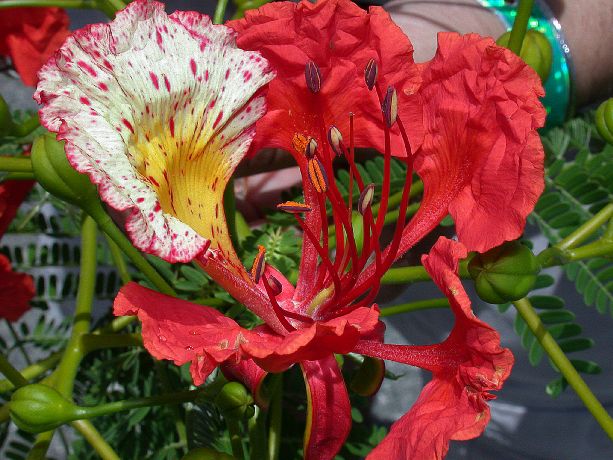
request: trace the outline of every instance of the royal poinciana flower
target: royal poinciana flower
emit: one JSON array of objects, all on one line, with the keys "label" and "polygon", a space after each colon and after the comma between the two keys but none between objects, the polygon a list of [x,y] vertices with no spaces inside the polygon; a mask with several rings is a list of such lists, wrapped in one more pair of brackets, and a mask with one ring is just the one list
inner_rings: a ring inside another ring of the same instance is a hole
[{"label": "royal poinciana flower", "polygon": [[[256,390],[266,372],[280,372],[298,362],[304,374],[309,404],[304,453],[306,459],[330,459],[339,451],[351,427],[350,402],[334,353],[357,352],[380,359],[390,359],[430,370],[434,376],[408,414],[398,421],[371,458],[441,458],[451,440],[469,439],[481,433],[489,419],[489,391],[499,389],[512,368],[512,355],[501,347],[498,334],[474,316],[456,273],[458,260],[466,255],[465,245],[441,239],[424,260],[425,267],[449,299],[457,321],[447,341],[431,346],[385,345],[375,300],[382,276],[394,261],[436,226],[447,213],[453,214],[460,239],[472,250],[484,250],[518,235],[542,187],[542,150],[535,132],[545,114],[537,98],[542,92],[538,78],[519,58],[478,36],[441,35],[438,55],[421,69],[412,63],[410,42],[380,8],[366,13],[347,0],[270,4],[233,26],[245,51],[235,48],[233,32],[194,12],[166,16],[160,4],[136,0],[107,25],[95,25],[74,34],[42,71],[37,94],[43,124],[66,141],[67,156],[75,168],[89,175],[107,204],[127,214],[127,231],[137,247],[172,262],[196,260],[211,277],[266,323],[249,331],[212,308],[168,297],[132,283],[122,289],[115,302],[116,315],[137,315],[142,320],[144,345],[156,358],[188,363],[195,383],[200,384],[220,364]],[[305,237],[296,287],[266,261],[262,247],[249,272],[239,260],[229,238],[222,202],[223,191],[236,165],[249,151],[257,123],[257,144],[284,147],[292,153],[303,174],[304,202],[283,202],[278,208],[294,215]],[[407,173],[392,241],[382,247],[381,238],[390,190],[391,154],[404,158]],[[385,156],[384,184],[365,184],[355,164],[355,145],[379,147]],[[332,160],[335,153],[349,161],[352,184],[361,191],[358,201],[344,200],[335,182]],[[413,166],[424,182],[425,191],[419,212],[406,223]],[[355,210],[362,217],[363,245],[360,251],[351,222]],[[327,204],[331,207],[337,250],[329,250]],[[372,215],[375,196],[380,201],[378,215]]]},{"label": "royal poinciana flower", "polygon": [[0,56],[7,56],[11,58],[14,67],[25,85],[34,86],[38,82],[37,73],[42,66],[60,46],[69,34],[69,19],[65,10],[58,8],[2,8],[0,12]]},{"label": "royal poinciana flower", "polygon": [[[30,275],[13,271],[8,258],[0,253],[0,318],[4,318],[10,321],[17,321],[30,307],[30,301],[35,295],[34,283]],[[33,181],[24,181],[9,180],[0,183],[0,240],[16,214],[19,207],[33,186]]]}]

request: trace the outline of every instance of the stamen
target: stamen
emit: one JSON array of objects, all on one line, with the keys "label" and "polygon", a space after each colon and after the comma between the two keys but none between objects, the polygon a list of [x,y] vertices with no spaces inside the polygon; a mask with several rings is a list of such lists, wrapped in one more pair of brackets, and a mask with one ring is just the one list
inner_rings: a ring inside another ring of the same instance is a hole
[{"label": "stamen", "polygon": [[320,92],[322,81],[321,76],[321,72],[318,66],[312,61],[307,61],[305,69],[305,77],[307,86],[311,92],[316,93]]},{"label": "stamen", "polygon": [[363,215],[370,206],[371,206],[374,195],[375,187],[373,183],[370,183],[363,189],[360,195],[357,208],[359,213]]},{"label": "stamen", "polygon": [[275,296],[278,296],[282,291],[282,285],[280,281],[275,277],[272,274],[268,279],[272,291]]},{"label": "stamen", "polygon": [[308,142],[305,148],[304,152],[306,157],[310,160],[314,158],[317,152],[317,148],[318,146],[317,141],[313,138],[311,138]]},{"label": "stamen", "polygon": [[297,330],[288,322],[284,313],[285,312],[279,305],[276,299],[271,287],[265,274],[263,274],[263,284],[272,306],[275,314],[285,329],[290,332]]},{"label": "stamen", "polygon": [[371,59],[367,64],[365,68],[365,81],[367,86],[369,90],[372,90],[377,80],[378,71],[378,67],[374,59]]},{"label": "stamen", "polygon": [[342,142],[343,141],[342,136],[340,132],[336,126],[331,126],[328,131],[328,141],[330,146],[334,152],[337,157],[341,157],[343,155]]},{"label": "stamen", "polygon": [[251,276],[254,282],[258,284],[262,275],[263,275],[265,267],[265,248],[259,244],[258,249],[258,253],[255,258],[252,267],[251,272]]},{"label": "stamen", "polygon": [[327,189],[328,183],[328,179],[321,163],[318,158],[313,158],[308,161],[308,169],[309,177],[315,189],[319,193],[325,193]]},{"label": "stamen", "polygon": [[309,212],[313,209],[311,207],[305,204],[292,201],[288,201],[283,203],[277,204],[277,209],[288,213],[295,214],[300,213]]},{"label": "stamen", "polygon": [[385,120],[388,128],[392,127],[396,121],[398,113],[398,102],[396,90],[393,86],[388,86],[386,94],[384,100],[382,104],[382,108]]}]

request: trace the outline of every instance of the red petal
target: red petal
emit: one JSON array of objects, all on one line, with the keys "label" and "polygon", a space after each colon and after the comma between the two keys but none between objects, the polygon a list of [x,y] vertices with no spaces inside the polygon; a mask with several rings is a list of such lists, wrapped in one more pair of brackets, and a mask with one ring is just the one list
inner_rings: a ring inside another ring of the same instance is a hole
[{"label": "red petal", "polygon": [[65,10],[58,8],[12,8],[0,11],[0,54],[9,55],[24,84],[34,86],[38,80],[37,72],[53,53],[58,49],[69,34],[69,19]]},{"label": "red petal", "polygon": [[513,357],[510,351],[501,347],[499,334],[491,327],[474,316],[469,299],[457,275],[458,260],[466,256],[466,249],[460,244],[441,237],[428,255],[422,258],[424,265],[442,291],[447,295],[456,318],[454,327],[450,335],[443,343],[429,346],[415,346],[389,345],[376,342],[360,342],[354,351],[367,355],[422,367],[433,372],[433,379],[424,389],[412,409],[394,424],[389,434],[370,455],[370,459],[407,458],[441,459],[448,450],[449,441],[470,439],[480,435],[489,420],[489,408],[485,402],[493,397],[488,391],[498,390],[509,375],[513,364]]},{"label": "red petal", "polygon": [[14,218],[18,209],[35,183],[34,181],[30,181],[8,180],[0,183],[0,238],[5,233],[10,223]]},{"label": "red petal", "polygon": [[[332,0],[313,4],[306,0],[296,4],[288,2],[271,4],[247,12],[244,19],[228,23],[238,34],[237,42],[240,48],[260,51],[276,70],[278,76],[270,84],[267,100],[268,114],[257,123],[257,132],[252,152],[264,146],[280,147],[292,152],[292,140],[295,133],[315,137],[322,147],[325,143],[325,130],[334,123],[344,135],[348,135],[349,112],[355,112],[356,146],[384,149],[383,128],[380,105],[375,92],[368,91],[364,78],[364,70],[370,59],[375,59],[379,67],[378,81],[382,88],[395,84],[400,96],[399,107],[401,115],[407,106],[403,103],[417,87],[419,77],[412,58],[413,48],[407,37],[382,8],[372,7],[368,13],[349,0]],[[320,69],[322,76],[322,90],[314,95],[306,88],[305,65],[312,60]],[[394,151],[403,156],[404,146],[395,127],[392,145]]]},{"label": "red petal", "polygon": [[[411,98],[412,110],[422,110],[425,138],[415,157],[415,167],[424,182],[425,189],[421,207],[405,230],[398,255],[404,253],[440,222],[448,212],[454,217],[458,236],[468,249],[483,252],[506,241],[515,239],[522,233],[527,215],[531,212],[543,188],[543,149],[536,130],[544,125],[545,111],[538,98],[544,94],[538,75],[519,58],[510,51],[495,45],[492,39],[473,34],[464,36],[453,33],[440,33],[438,53],[424,68],[422,76],[423,82],[417,94]],[[408,124],[411,140],[422,138],[421,127]]]},{"label": "red petal", "polygon": [[341,448],[351,429],[351,407],[348,395],[341,372],[333,355],[327,357],[316,361],[306,361],[301,363],[303,374],[307,388],[307,426],[305,430],[304,445],[304,460],[332,460]]},{"label": "red petal", "polygon": [[13,272],[9,259],[0,254],[0,317],[10,321],[17,321],[30,307],[30,301],[36,293],[33,281],[31,276],[24,273]]}]

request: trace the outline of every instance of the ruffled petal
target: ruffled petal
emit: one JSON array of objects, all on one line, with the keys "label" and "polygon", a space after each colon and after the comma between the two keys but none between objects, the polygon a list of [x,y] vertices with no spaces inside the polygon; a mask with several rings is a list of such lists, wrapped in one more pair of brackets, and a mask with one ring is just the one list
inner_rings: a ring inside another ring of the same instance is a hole
[{"label": "ruffled petal", "polygon": [[332,460],[341,449],[351,429],[351,407],[346,387],[341,372],[334,356],[330,355],[322,359],[315,361],[303,361],[301,365],[307,389],[307,423],[304,439],[304,460]]},{"label": "ruffled petal", "polygon": [[[383,149],[383,122],[380,105],[375,91],[368,91],[364,79],[364,70],[370,59],[375,59],[379,67],[378,81],[384,92],[387,85],[395,85],[402,103],[416,88],[420,79],[412,58],[413,47],[407,37],[382,8],[374,7],[367,12],[348,0],[333,0],[314,3],[304,0],[300,3],[284,2],[265,5],[257,10],[247,11],[244,18],[227,24],[238,32],[237,44],[242,48],[260,51],[277,70],[278,76],[270,85],[268,96],[268,112],[258,123],[258,133],[254,142],[253,151],[265,146],[278,147],[294,153],[293,140],[295,135],[316,138],[320,146],[326,145],[326,130],[334,123],[347,138],[349,133],[349,112],[355,113],[356,146]],[[321,91],[314,96],[306,86],[305,65],[312,60],[321,70],[322,80]],[[406,152],[396,127],[393,131],[392,147],[400,156]],[[401,111],[407,104],[398,104]]]},{"label": "ruffled petal", "polygon": [[487,324],[476,318],[471,309],[470,302],[457,274],[458,261],[467,255],[466,249],[461,244],[441,237],[429,254],[422,258],[423,263],[437,285],[449,299],[456,321],[450,336],[442,343],[429,346],[388,345],[377,342],[360,342],[355,351],[366,355],[395,361],[423,368],[433,373],[433,380],[426,385],[413,407],[393,425],[388,435],[370,454],[369,459],[423,459],[442,459],[447,452],[450,440],[464,440],[473,438],[481,434],[490,419],[489,407],[486,402],[494,397],[489,391],[499,390],[510,373],[513,363],[511,351],[501,347],[499,334]]},{"label": "ruffled petal", "polygon": [[536,130],[544,125],[545,111],[538,98],[544,95],[539,76],[518,57],[507,49],[496,46],[492,39],[472,34],[463,36],[453,33],[440,33],[437,55],[423,67],[421,88],[409,101],[413,112],[421,111],[422,123],[407,126],[411,139],[419,139],[423,135],[422,126],[426,133],[421,148],[415,153],[415,167],[424,183],[424,195],[420,209],[405,229],[398,255],[403,254],[441,221],[449,212],[454,219],[459,240],[469,249],[482,252],[521,235],[527,215],[531,212],[544,187],[543,148]]},{"label": "ruffled petal", "polygon": [[155,254],[171,262],[191,260],[210,244],[236,266],[240,266],[229,239],[222,203],[224,189],[235,168],[245,154],[255,133],[255,122],[265,113],[265,98],[256,93],[274,76],[265,60],[257,53],[243,51],[235,47],[233,31],[223,26],[212,25],[208,17],[194,12],[166,15],[161,3],[138,0],[133,2],[109,24],[96,24],[77,31],[40,72],[41,79],[35,97],[42,105],[41,118],[44,125],[67,141],[66,149],[69,160],[76,169],[89,175],[105,201],[114,208],[128,213],[126,228],[134,244],[141,250]]},{"label": "ruffled petal", "polygon": [[37,74],[39,70],[62,44],[69,34],[69,18],[65,10],[58,8],[11,8],[0,10],[0,55],[6,55],[10,56],[14,67],[25,85],[34,86],[38,82]]},{"label": "ruffled petal", "polygon": [[17,321],[30,307],[30,301],[36,293],[33,280],[30,275],[13,271],[9,260],[4,255],[0,254],[0,317],[10,321]]}]

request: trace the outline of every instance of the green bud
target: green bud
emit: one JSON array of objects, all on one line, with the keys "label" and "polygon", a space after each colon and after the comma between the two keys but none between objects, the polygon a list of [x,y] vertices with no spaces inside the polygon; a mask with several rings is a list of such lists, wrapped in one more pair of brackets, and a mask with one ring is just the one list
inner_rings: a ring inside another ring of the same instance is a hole
[{"label": "green bud", "polygon": [[69,163],[64,148],[64,143],[56,140],[53,134],[47,133],[34,140],[31,153],[33,171],[37,180],[47,191],[64,200],[83,208],[87,207],[94,203],[99,203],[97,188],[92,184],[87,176],[76,171]]},{"label": "green bud", "polygon": [[73,403],[62,396],[58,391],[53,388],[43,384],[32,384],[21,387],[14,392],[9,404],[9,413],[14,423],[22,430],[33,433],[39,433],[57,428],[63,424],[79,418],[81,414],[81,409]]},{"label": "green bud", "polygon": [[235,457],[225,453],[219,452],[215,450],[205,447],[201,447],[190,450],[181,460],[235,460]]},{"label": "green bud", "polygon": [[[553,49],[546,36],[540,32],[531,29],[526,32],[522,45],[520,56],[525,62],[537,72],[543,83],[547,80],[551,70],[553,61]],[[505,33],[496,41],[499,46],[508,47],[511,31]]]},{"label": "green bud", "polygon": [[520,299],[526,296],[533,287],[540,269],[540,265],[531,250],[517,241],[505,243],[483,254],[476,254],[471,260],[468,266],[469,273],[475,282],[476,291],[480,298],[492,304],[500,304]]},{"label": "green bud", "polygon": [[353,377],[350,386],[353,391],[362,396],[372,396],[378,391],[385,375],[385,365],[383,360],[376,358],[364,357],[364,360],[358,370]]},{"label": "green bud", "polygon": [[608,143],[613,144],[613,98],[609,98],[598,107],[595,114],[595,122],[597,130],[601,137]]},{"label": "green bud", "polygon": [[252,397],[245,387],[240,382],[228,382],[222,389],[215,399],[215,403],[226,417],[237,419],[250,418],[254,415],[255,411],[253,406],[254,402]]},{"label": "green bud", "polygon": [[4,98],[0,94],[0,136],[4,136],[11,133],[15,127],[10,109]]}]

